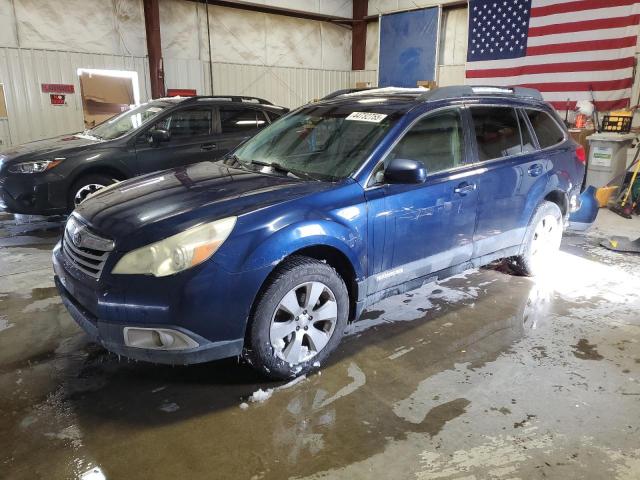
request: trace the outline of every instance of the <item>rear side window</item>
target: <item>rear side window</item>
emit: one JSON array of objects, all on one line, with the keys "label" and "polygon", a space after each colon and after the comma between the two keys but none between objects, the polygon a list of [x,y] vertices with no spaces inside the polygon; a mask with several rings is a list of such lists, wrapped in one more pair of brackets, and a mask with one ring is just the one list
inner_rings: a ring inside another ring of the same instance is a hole
[{"label": "rear side window", "polygon": [[244,132],[258,129],[266,126],[267,120],[263,112],[253,109],[238,107],[233,107],[220,107],[220,120],[222,133],[233,133]]},{"label": "rear side window", "polygon": [[554,121],[548,113],[536,110],[527,110],[527,114],[536,136],[539,144],[542,149],[561,143],[564,139],[564,133],[556,121]]},{"label": "rear side window", "polygon": [[[478,151],[479,161],[485,161],[520,154],[532,149],[523,147],[523,141],[516,111],[509,107],[472,107],[470,110],[473,120]],[[524,143],[531,145],[531,139],[524,138]],[[523,128],[527,135],[527,131]]]},{"label": "rear side window", "polygon": [[460,114],[456,109],[430,115],[419,121],[404,135],[387,158],[387,162],[395,158],[400,158],[423,161],[429,174],[456,167],[463,163],[463,151],[462,147],[463,141],[462,124]]}]

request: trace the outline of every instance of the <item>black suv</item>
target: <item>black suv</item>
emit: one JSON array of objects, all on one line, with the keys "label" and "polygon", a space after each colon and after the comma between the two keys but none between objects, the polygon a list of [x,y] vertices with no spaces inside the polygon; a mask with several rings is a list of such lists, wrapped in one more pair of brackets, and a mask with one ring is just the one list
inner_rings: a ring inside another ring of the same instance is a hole
[{"label": "black suv", "polygon": [[222,156],[288,111],[261,98],[240,96],[202,96],[163,98],[148,102],[112,118],[90,130],[75,134],[37,141],[13,147],[0,153],[0,198],[8,211],[15,213],[44,215],[63,214],[72,210],[91,193],[112,183],[146,173],[218,158]]}]

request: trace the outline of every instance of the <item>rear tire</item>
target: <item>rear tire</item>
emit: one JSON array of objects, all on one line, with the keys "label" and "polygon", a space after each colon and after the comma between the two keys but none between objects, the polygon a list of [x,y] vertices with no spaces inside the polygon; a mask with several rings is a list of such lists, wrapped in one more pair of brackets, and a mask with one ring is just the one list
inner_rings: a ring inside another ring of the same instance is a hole
[{"label": "rear tire", "polygon": [[548,270],[552,265],[560,246],[563,230],[563,222],[561,210],[555,203],[544,201],[537,208],[527,229],[524,244],[523,253],[515,258],[516,267],[526,276],[537,276]]},{"label": "rear tire", "polygon": [[91,174],[83,176],[74,183],[69,193],[68,202],[68,209],[70,213],[91,194],[102,188],[112,184],[116,182],[116,180],[110,176],[105,174]]},{"label": "rear tire", "polygon": [[246,357],[252,366],[270,378],[286,379],[305,374],[322,364],[340,342],[347,324],[349,309],[349,295],[343,279],[330,265],[309,257],[295,256],[285,261],[269,279],[259,297],[248,327]]}]

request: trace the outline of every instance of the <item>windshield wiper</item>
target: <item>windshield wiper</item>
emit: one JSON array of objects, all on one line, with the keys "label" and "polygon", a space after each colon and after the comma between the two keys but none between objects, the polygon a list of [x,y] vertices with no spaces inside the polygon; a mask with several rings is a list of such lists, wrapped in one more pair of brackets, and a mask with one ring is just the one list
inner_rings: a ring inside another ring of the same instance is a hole
[{"label": "windshield wiper", "polygon": [[88,136],[92,137],[96,139],[102,140],[103,138],[93,133],[91,129],[85,129],[82,133],[82,135]]},{"label": "windshield wiper", "polygon": [[265,162],[256,160],[252,160],[248,163],[255,165],[269,167],[276,171],[286,174],[290,174],[298,178],[304,178],[308,180],[317,181],[321,181],[306,172],[294,170],[287,168],[276,162]]}]

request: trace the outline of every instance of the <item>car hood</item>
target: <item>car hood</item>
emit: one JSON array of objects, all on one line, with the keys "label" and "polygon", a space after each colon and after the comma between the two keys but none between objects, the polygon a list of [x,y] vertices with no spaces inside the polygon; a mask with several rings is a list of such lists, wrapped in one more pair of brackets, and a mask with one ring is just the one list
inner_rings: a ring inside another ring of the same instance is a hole
[{"label": "car hood", "polygon": [[62,156],[77,152],[85,149],[93,145],[104,142],[102,140],[81,134],[70,134],[26,143],[10,147],[0,153],[3,158],[3,163],[8,164],[23,161],[42,159],[43,157]]},{"label": "car hood", "polygon": [[[332,188],[333,184],[326,182],[308,181],[282,176],[231,168],[217,162],[202,162],[187,166],[143,176],[116,184],[98,192],[81,204],[75,212],[99,233],[115,240],[134,237],[142,227],[153,225],[159,238],[167,237],[164,220],[181,216],[181,221],[172,222],[172,226],[182,228],[187,224],[242,214],[315,192]],[[153,230],[145,229],[144,237],[154,236]]]}]

